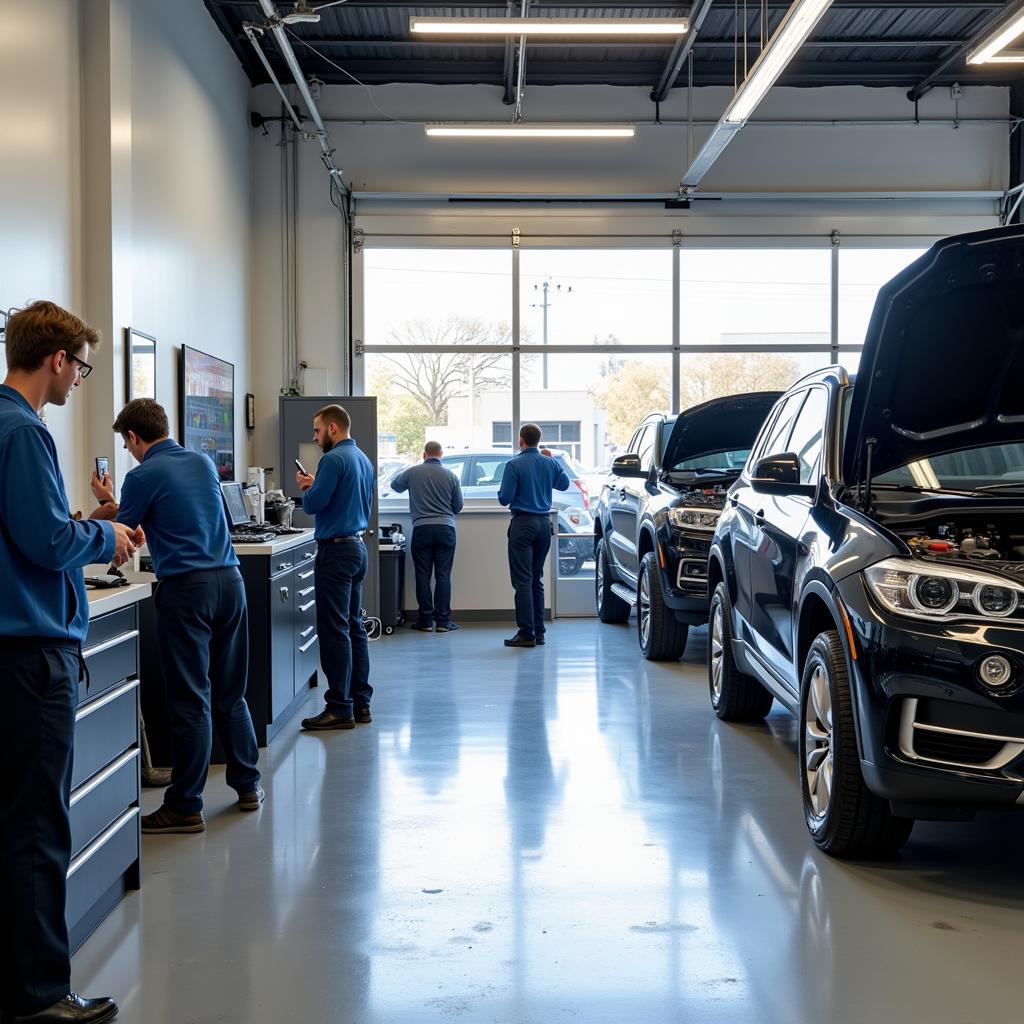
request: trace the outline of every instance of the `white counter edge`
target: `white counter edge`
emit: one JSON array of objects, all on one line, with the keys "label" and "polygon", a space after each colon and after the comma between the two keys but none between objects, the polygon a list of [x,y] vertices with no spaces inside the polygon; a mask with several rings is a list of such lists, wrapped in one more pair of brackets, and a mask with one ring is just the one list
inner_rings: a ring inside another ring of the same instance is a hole
[{"label": "white counter edge", "polygon": [[87,591],[89,615],[90,620],[102,615],[128,607],[150,596],[153,587],[148,583],[136,583],[125,587],[106,589],[93,589]]}]

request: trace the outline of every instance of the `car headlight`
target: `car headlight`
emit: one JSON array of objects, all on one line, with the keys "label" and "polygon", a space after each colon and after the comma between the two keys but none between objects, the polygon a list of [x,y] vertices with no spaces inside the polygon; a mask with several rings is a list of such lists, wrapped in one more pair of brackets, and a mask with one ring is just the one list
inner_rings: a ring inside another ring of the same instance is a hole
[{"label": "car headlight", "polygon": [[716,528],[720,514],[719,511],[696,508],[673,508],[668,510],[668,517],[670,525],[679,528],[686,528],[712,531]]},{"label": "car headlight", "polygon": [[1024,588],[1012,581],[1004,580],[982,572],[953,565],[931,565],[903,558],[893,558],[884,560],[864,570],[865,581],[873,597],[889,611],[924,619],[942,619],[969,616],[1007,618],[1017,611]]}]

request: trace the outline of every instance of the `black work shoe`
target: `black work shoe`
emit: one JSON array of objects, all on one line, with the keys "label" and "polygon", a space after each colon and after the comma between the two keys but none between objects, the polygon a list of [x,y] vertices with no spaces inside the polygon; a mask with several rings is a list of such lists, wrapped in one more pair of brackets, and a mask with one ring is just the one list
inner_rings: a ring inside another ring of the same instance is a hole
[{"label": "black work shoe", "polygon": [[444,624],[438,624],[436,627],[436,632],[441,633],[445,633],[458,630],[461,628],[459,624],[452,622]]},{"label": "black work shoe", "polygon": [[344,718],[325,708],[318,716],[301,720],[302,729],[308,731],[343,730],[352,729],[356,726],[354,717]]},{"label": "black work shoe", "polygon": [[100,1024],[111,1019],[117,1015],[118,1007],[115,1001],[108,997],[89,999],[81,997],[74,993],[70,994],[43,1010],[31,1015],[6,1018],[15,1024]]},{"label": "black work shoe", "polygon": [[357,724],[368,724],[372,722],[372,715],[369,707],[355,709],[355,720]]},{"label": "black work shoe", "polygon": [[433,626],[429,623],[424,624],[422,623],[413,623],[410,628],[417,631],[425,632],[429,632],[433,631]]},{"label": "black work shoe", "polygon": [[185,815],[178,813],[163,804],[157,811],[141,817],[141,831],[146,834],[184,834],[201,833],[207,828],[202,812]]},{"label": "black work shoe", "polygon": [[505,647],[526,648],[533,648],[537,645],[535,639],[518,631],[513,637],[504,640]]},{"label": "black work shoe", "polygon": [[257,784],[255,790],[239,793],[238,800],[238,808],[242,811],[254,811],[259,809],[260,805],[264,802],[266,794],[262,786]]},{"label": "black work shoe", "polygon": [[544,634],[537,634],[535,637],[535,643],[537,646],[541,646],[545,645],[546,641]]}]

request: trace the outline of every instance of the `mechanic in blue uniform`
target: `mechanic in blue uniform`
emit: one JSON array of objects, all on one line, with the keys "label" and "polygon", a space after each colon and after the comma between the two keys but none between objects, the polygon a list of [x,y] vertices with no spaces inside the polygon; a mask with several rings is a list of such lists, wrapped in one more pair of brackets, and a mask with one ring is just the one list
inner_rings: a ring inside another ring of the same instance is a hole
[{"label": "mechanic in blue uniform", "polygon": [[172,777],[161,808],[141,818],[143,833],[195,833],[204,831],[203,800],[215,727],[225,753],[227,784],[237,792],[239,810],[257,811],[265,796],[259,777],[257,740],[245,696],[248,674],[248,620],[244,586],[231,540],[217,470],[209,456],[185,449],[170,437],[166,411],[153,399],[135,399],[123,407],[112,427],[139,465],[124,477],[119,506],[114,503],[108,478],[92,481],[93,491],[102,504],[92,516],[115,516],[119,522],[143,528],[158,581],[155,597],[158,639],[171,719]]},{"label": "mechanic in blue uniform", "polygon": [[518,630],[513,637],[504,641],[505,646],[531,648],[545,643],[543,568],[551,545],[551,515],[552,489],[564,491],[570,487],[570,481],[560,463],[538,447],[543,433],[536,424],[528,423],[522,426],[519,436],[520,454],[505,464],[498,496],[499,504],[511,508],[512,518],[508,531],[508,557],[511,581],[515,591],[515,607]]},{"label": "mechanic in blue uniform", "polygon": [[367,569],[367,551],[362,537],[370,521],[375,483],[374,466],[350,436],[351,418],[341,405],[328,405],[314,415],[314,440],[324,453],[315,476],[298,471],[295,479],[303,493],[303,511],[314,516],[317,547],[315,570],[316,621],[322,668],[327,681],[324,711],[301,722],[303,730],[353,729],[356,723],[369,724],[372,720],[370,706],[373,690],[369,682],[369,657],[368,640],[362,617],[362,588]]},{"label": "mechanic in blue uniform", "polygon": [[3,709],[0,715],[0,972],[0,1012],[5,1022],[99,1024],[118,1013],[113,999],[83,999],[70,990],[71,969],[66,921],[66,881],[71,849],[69,810],[76,705],[85,667],[80,650],[88,628],[88,608],[82,566],[95,563],[124,564],[142,538],[121,524],[72,520],[54,441],[38,413],[48,404],[63,406],[92,368],[88,361],[99,342],[97,333],[77,317],[51,302],[39,301],[10,316],[6,331],[7,376],[0,388],[0,652]]}]

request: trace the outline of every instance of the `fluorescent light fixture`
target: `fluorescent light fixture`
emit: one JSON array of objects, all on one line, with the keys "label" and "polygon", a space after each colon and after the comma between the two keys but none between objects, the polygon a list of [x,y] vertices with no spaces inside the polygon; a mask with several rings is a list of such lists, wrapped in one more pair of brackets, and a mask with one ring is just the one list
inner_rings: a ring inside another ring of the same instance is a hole
[{"label": "fluorescent light fixture", "polygon": [[468,138],[590,138],[596,139],[617,138],[632,138],[635,134],[635,126],[626,124],[605,124],[507,123],[434,123],[425,125],[426,134],[433,137]]},{"label": "fluorescent light fixture", "polygon": [[968,64],[999,63],[1015,63],[1024,61],[1024,55],[1018,54],[996,56],[1019,36],[1024,33],[1024,10],[1017,13],[1012,19],[993,31],[979,46],[970,52],[967,58]]},{"label": "fluorescent light fixture", "polygon": [[441,18],[412,16],[410,20],[410,32],[422,34],[526,36],[535,35],[566,36],[593,35],[644,36],[677,36],[687,33],[689,25],[688,19],[560,18]]},{"label": "fluorescent light fixture", "polygon": [[744,124],[789,64],[797,50],[801,47],[831,4],[832,0],[798,0],[791,7],[777,30],[743,82],[723,116],[723,120],[731,124]]}]

